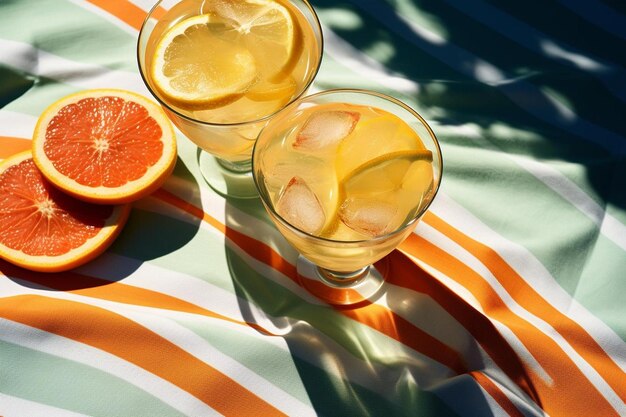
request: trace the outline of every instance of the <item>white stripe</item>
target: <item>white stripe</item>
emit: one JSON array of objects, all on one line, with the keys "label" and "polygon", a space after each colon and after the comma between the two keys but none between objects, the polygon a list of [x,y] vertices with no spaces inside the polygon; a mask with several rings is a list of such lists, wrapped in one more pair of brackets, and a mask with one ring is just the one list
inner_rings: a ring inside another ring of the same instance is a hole
[{"label": "white stripe", "polygon": [[564,290],[539,260],[523,246],[506,239],[491,229],[472,214],[445,194],[440,192],[431,208],[434,213],[452,226],[496,251],[518,274],[527,283],[554,308],[580,325],[625,373],[626,371],[626,360],[623,354],[626,350],[626,342],[602,321],[595,316]]},{"label": "white stripe", "polygon": [[[403,367],[389,367],[368,361],[367,363],[355,357],[336,342],[316,329],[297,321],[293,322],[289,321],[289,330],[280,338],[263,336],[263,341],[281,349],[287,354],[295,355],[341,380],[349,381],[362,386],[387,398],[391,401],[397,400],[397,393],[394,384],[380,384],[380,380],[397,382],[407,370],[419,377],[420,386],[430,386],[449,376],[451,372],[446,366],[435,361],[398,343],[388,344],[383,339],[389,339],[376,331],[365,327],[360,328],[368,334],[363,336],[377,346],[385,346],[385,350],[379,350],[381,364],[390,356],[407,365]],[[206,325],[207,318],[191,314],[120,303],[64,292],[51,292],[43,287],[27,282],[28,286],[20,286],[21,279],[13,279],[17,281],[0,286],[6,294],[16,295],[20,293],[39,294],[52,298],[79,302],[109,310],[137,322],[153,331],[218,369],[244,386],[249,383],[251,392],[259,393],[258,387],[264,386],[262,393],[288,395],[277,387],[264,387],[269,383],[231,358],[216,350],[203,339],[185,328],[165,319],[169,318],[199,321],[199,324]],[[212,325],[218,326],[260,337],[259,333],[246,327],[216,319],[208,318]],[[279,398],[270,402],[276,406],[276,402],[283,402],[285,398]],[[266,320],[276,320],[280,323],[286,320],[266,317]],[[294,398],[296,406],[303,404]],[[289,414],[302,415],[302,411]],[[237,374],[233,374],[233,369],[237,369]]]},{"label": "white stripe", "polygon": [[[368,383],[372,377],[365,369],[371,369],[372,364],[364,365],[343,348],[336,345],[332,350],[332,355],[342,358],[341,363],[354,363],[349,377],[344,373],[337,373],[325,368],[325,365],[317,360],[319,346],[311,351],[310,340],[322,338],[322,334],[307,326],[303,328],[297,321],[269,316],[253,303],[238,297],[233,301],[234,295],[220,288],[192,277],[144,263],[132,275],[124,277],[124,283],[174,296],[235,320],[255,323],[274,334],[281,335],[289,345],[289,350],[293,352],[294,344],[301,344],[301,358],[341,378],[347,378],[361,385],[367,386],[375,392],[393,399],[393,392],[388,390],[388,386],[379,386],[374,383]],[[385,354],[405,359],[406,363],[428,363],[429,375],[421,371],[425,383],[431,384],[444,375],[449,375],[450,371],[445,364],[441,364],[385,336],[379,335],[389,340],[393,345],[386,343]],[[263,263],[257,261],[235,248],[247,264],[268,279],[274,276],[281,277],[278,283],[286,287],[285,282],[295,286],[299,296],[311,303],[323,304],[300,287],[292,283],[290,279]],[[96,276],[104,270],[107,275],[120,261],[120,257],[111,258],[112,255],[103,255],[109,259],[103,259],[102,268],[95,266],[80,270]],[[246,330],[248,334],[255,331],[244,326],[232,325],[232,329],[240,331]],[[373,332],[375,336],[377,331],[361,325],[357,331]],[[327,347],[331,339],[324,337]],[[247,311],[248,315],[244,317],[241,311]],[[283,343],[275,345],[285,349]],[[177,283],[176,287],[171,286],[172,281]],[[368,334],[367,339],[376,337]],[[382,370],[377,370],[375,374],[380,374]],[[217,271],[223,268],[216,266]],[[120,308],[112,311],[120,312]],[[306,330],[306,335],[300,334]],[[273,337],[264,340],[274,340]]]},{"label": "white stripe", "polygon": [[35,126],[37,121],[37,117],[21,113],[0,109],[0,135],[28,139],[32,138]]},{"label": "white stripe", "polygon": [[[484,373],[484,375],[490,379],[492,383],[498,387],[502,393],[506,395],[506,396],[521,413],[525,416],[550,417],[539,405],[537,405],[533,400],[521,398],[513,393],[510,388],[512,385],[508,381],[505,383],[496,375],[491,372],[491,366],[488,366]],[[489,395],[486,400],[491,404],[496,401]],[[500,409],[503,413],[494,415],[509,415],[501,408]],[[487,393],[483,388],[483,392]]]},{"label": "white stripe", "polygon": [[[467,266],[475,271],[482,276],[484,274],[488,276],[485,280],[489,283],[492,288],[498,293],[505,304],[515,313],[515,310],[509,305],[514,305],[517,311],[522,310],[503,288],[498,287],[499,283],[494,285],[495,277],[489,277],[490,273],[485,271],[483,265],[469,253],[445,236],[427,224],[422,223],[418,232],[421,237],[441,248],[451,255],[458,259]],[[506,339],[508,343],[525,363],[526,367],[532,369],[546,384],[550,384],[552,379],[527,348],[509,328],[504,324],[492,318],[485,314],[481,304],[471,304],[471,306],[482,313],[497,327],[500,334]],[[427,260],[419,259],[420,264],[427,264]],[[478,302],[474,297],[472,302]]]},{"label": "white stripe", "polygon": [[[125,309],[124,316],[166,339],[203,362],[213,367],[265,401],[288,415],[309,416],[315,416],[314,410],[309,405],[305,404],[276,386],[266,379],[220,351],[195,333],[172,321],[162,319],[150,314]],[[88,299],[90,304],[117,311],[110,308],[109,303]]]},{"label": "white stripe", "polygon": [[583,190],[556,169],[549,165],[525,156],[512,154],[503,152],[483,137],[478,126],[471,124],[457,126],[438,126],[436,130],[466,136],[480,144],[482,148],[496,151],[503,157],[510,159],[519,166],[538,179],[563,198],[569,202],[586,216],[598,227],[603,235],[622,249],[626,251],[626,226],[608,212],[596,202]]},{"label": "white stripe", "polygon": [[362,77],[367,80],[376,82],[385,87],[396,90],[405,94],[414,95],[418,93],[420,88],[417,83],[389,70],[382,64],[366,55],[338,36],[329,28],[329,27],[323,26],[325,52],[331,56],[337,61]]},{"label": "white stripe", "polygon": [[130,90],[146,96],[150,95],[138,73],[115,70],[93,64],[83,63],[66,59],[36,48],[29,44],[0,38],[0,61],[4,64],[28,73],[48,78],[84,89],[99,88],[114,88]]},{"label": "white stripe", "polygon": [[[79,363],[98,369],[115,376],[136,386],[184,414],[191,415],[213,416],[220,414],[189,393],[141,368],[104,351],[76,341],[12,321],[0,318],[0,339],[4,341]],[[5,290],[13,291],[5,285],[0,285]]]},{"label": "white stripe", "polygon": [[0,392],[0,415],[4,417],[22,417],[26,416],[31,417],[43,416],[48,417],[88,417],[87,415],[32,401],[8,395]]},{"label": "white stripe", "polygon": [[[518,353],[525,358],[528,363],[532,365],[534,361],[535,367],[540,365],[533,359],[531,354],[524,348],[522,343],[518,341],[512,339],[513,332],[509,332],[509,333],[505,335],[512,343],[512,345],[517,347],[521,349]],[[543,372],[544,377],[548,380],[551,379]],[[542,375],[542,372],[538,370],[538,374]],[[254,221],[254,219],[250,218],[247,220]],[[256,223],[260,223],[260,221],[256,220]],[[422,227],[421,225],[417,227]],[[567,343],[563,340],[561,341]],[[550,329],[555,330],[551,328],[551,326]]]},{"label": "white stripe", "polygon": [[[621,415],[626,414],[626,405],[615,392],[590,364],[570,345],[568,341],[547,322],[520,306],[486,267],[470,253],[434,228],[422,228],[420,235],[452,255],[479,274],[490,286],[496,293],[511,312],[523,319],[549,337],[559,346],[575,365],[605,398],[610,405]],[[522,356],[525,352],[517,350],[519,346],[516,342],[510,345]],[[532,363],[528,364],[534,368]]]},{"label": "white stripe", "polygon": [[[476,345],[479,355],[477,358],[474,354],[466,354],[464,359],[468,360],[468,364],[471,369],[482,370],[494,382],[499,381],[509,387],[503,391],[508,398],[515,403],[518,408],[523,409],[532,409],[531,414],[523,413],[526,415],[542,415],[542,409],[515,382],[511,380],[484,350],[480,344]],[[451,290],[475,309],[480,312],[496,325],[501,330],[505,328],[508,336],[513,336],[510,340],[503,335],[505,339],[514,343],[518,343],[522,346],[514,345],[527,352],[528,352],[521,342],[515,342],[518,340],[506,326],[487,317],[484,313],[481,305],[471,292],[440,271],[425,263],[411,254],[405,253],[410,258],[431,276],[440,281]],[[531,362],[536,362],[530,353],[522,356]],[[460,351],[467,351],[467,346]],[[469,335],[474,341],[473,335]],[[549,380],[548,374],[544,374]]]},{"label": "white stripe", "polygon": [[563,175],[557,170],[546,164],[542,164],[530,158],[519,155],[508,155],[517,163],[577,208],[591,220],[600,230],[603,235],[622,249],[626,251],[626,225],[623,224],[592,199],[573,182]]}]

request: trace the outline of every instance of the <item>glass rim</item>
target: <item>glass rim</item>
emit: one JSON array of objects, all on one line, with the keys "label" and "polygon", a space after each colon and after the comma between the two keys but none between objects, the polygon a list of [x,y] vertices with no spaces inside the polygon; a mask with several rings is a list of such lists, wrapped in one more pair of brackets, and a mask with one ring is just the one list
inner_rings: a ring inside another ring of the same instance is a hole
[{"label": "glass rim", "polygon": [[[309,0],[300,0],[307,8],[313,17],[315,25],[312,25],[313,29],[318,31],[320,40],[319,57],[317,64],[311,73],[311,77],[303,87],[301,91],[282,107],[268,115],[255,119],[247,121],[228,123],[218,123],[199,120],[184,114],[172,107],[162,99],[158,95],[149,84],[140,61],[140,40],[147,22],[151,19],[153,14],[160,4],[168,0],[158,0],[151,8],[143,21],[137,38],[136,55],[140,75],[145,86],[157,102],[168,110],[180,117],[191,122],[203,125],[217,127],[232,127],[243,126],[263,122],[270,119],[286,107],[302,97],[312,84],[317,76],[322,63],[324,47],[324,38],[321,23],[315,10],[309,2]],[[178,3],[184,0],[178,0]]]},{"label": "glass rim", "polygon": [[[256,174],[255,165],[255,156],[259,142],[257,138],[254,145],[252,155],[252,176],[263,205],[269,210],[271,215],[276,219],[285,227],[298,233],[320,241],[336,244],[354,245],[357,244],[366,244],[371,245],[402,233],[406,230],[411,227],[421,218],[431,205],[439,191],[443,176],[443,158],[439,140],[427,121],[416,111],[408,105],[400,100],[386,94],[364,89],[342,88],[336,88],[315,93],[301,98],[291,103],[283,109],[286,112],[292,107],[297,105],[306,100],[326,95],[339,94],[343,93],[374,96],[392,103],[401,107],[407,111],[418,120],[425,127],[432,139],[436,148],[437,158],[440,168],[440,173],[431,199],[424,207],[415,214],[411,220],[405,223],[400,227],[386,234],[367,239],[345,241],[314,235],[304,231],[293,225],[278,214],[269,200],[269,197],[263,192]],[[261,131],[257,137],[261,137],[263,131],[267,128],[267,124]]]}]

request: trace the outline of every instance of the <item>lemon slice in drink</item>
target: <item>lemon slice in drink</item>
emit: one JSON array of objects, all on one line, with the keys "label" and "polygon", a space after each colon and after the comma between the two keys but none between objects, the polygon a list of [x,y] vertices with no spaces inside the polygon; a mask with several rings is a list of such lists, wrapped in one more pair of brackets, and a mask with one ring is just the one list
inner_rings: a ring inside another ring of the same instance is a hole
[{"label": "lemon slice in drink", "polygon": [[372,158],[353,169],[339,180],[337,204],[323,231],[323,236],[341,240],[358,240],[387,233],[396,229],[419,208],[424,197],[431,191],[433,179],[432,162],[432,152],[425,149],[395,151]]},{"label": "lemon slice in drink", "polygon": [[340,181],[339,186],[345,196],[365,196],[388,193],[392,191],[404,189],[419,192],[423,185],[432,181],[432,168],[430,168],[430,175],[423,175],[429,171],[424,171],[421,167],[429,167],[432,160],[432,152],[425,149],[420,150],[404,150],[388,153],[372,159],[362,164],[351,171]]},{"label": "lemon slice in drink", "polygon": [[424,146],[416,132],[402,120],[396,116],[388,113],[381,116],[372,118],[359,123],[353,133],[342,141],[337,149],[336,170],[340,181],[361,166],[365,164],[373,164],[380,160],[379,158],[385,159],[392,153],[401,151],[424,150]]},{"label": "lemon slice in drink", "polygon": [[257,78],[257,70],[254,56],[246,47],[228,40],[224,35],[236,29],[236,23],[212,14],[204,14],[191,17],[180,22],[171,28],[158,43],[151,69],[152,78],[158,91],[175,105],[185,109],[204,109],[222,106],[241,97]]},{"label": "lemon slice in drink", "polygon": [[298,25],[294,24],[295,18],[289,8],[282,5],[280,0],[250,0],[228,1],[219,0],[205,3],[205,10],[218,16],[223,19],[234,22],[234,32],[226,34],[235,42],[243,44],[255,57],[260,78],[275,82],[279,81],[290,75],[299,57],[300,53],[293,53],[301,50],[302,36]]},{"label": "lemon slice in drink", "polygon": [[432,153],[427,149],[397,151],[382,155],[364,163],[347,174],[339,184],[342,202],[336,213],[337,234],[343,230],[344,235],[349,236],[348,229],[366,236],[375,237],[394,231],[415,215],[426,195],[431,191],[433,182]]}]

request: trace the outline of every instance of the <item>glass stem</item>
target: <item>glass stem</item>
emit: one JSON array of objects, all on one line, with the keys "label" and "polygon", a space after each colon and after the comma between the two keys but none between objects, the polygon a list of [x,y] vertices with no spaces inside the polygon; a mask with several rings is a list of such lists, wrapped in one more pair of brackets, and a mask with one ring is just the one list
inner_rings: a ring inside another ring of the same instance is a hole
[{"label": "glass stem", "polygon": [[357,283],[368,274],[370,267],[369,265],[365,267],[351,272],[344,272],[334,271],[318,267],[317,268],[317,272],[321,280],[333,287],[349,287],[354,285]]},{"label": "glass stem", "polygon": [[242,173],[251,171],[251,160],[237,161],[236,162],[225,160],[220,158],[216,158],[217,162],[225,169],[232,172],[238,173]]}]

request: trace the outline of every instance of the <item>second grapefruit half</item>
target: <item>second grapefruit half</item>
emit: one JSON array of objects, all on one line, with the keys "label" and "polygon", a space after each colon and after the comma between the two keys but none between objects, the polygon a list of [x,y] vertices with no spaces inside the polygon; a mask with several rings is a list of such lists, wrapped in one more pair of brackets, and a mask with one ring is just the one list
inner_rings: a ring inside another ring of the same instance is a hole
[{"label": "second grapefruit half", "polygon": [[41,174],[33,162],[30,150],[17,154],[0,162],[0,258],[27,269],[46,272],[63,271],[80,265],[94,258],[105,250],[114,240],[127,220],[131,205],[111,205],[93,204],[75,199],[52,186]]}]

